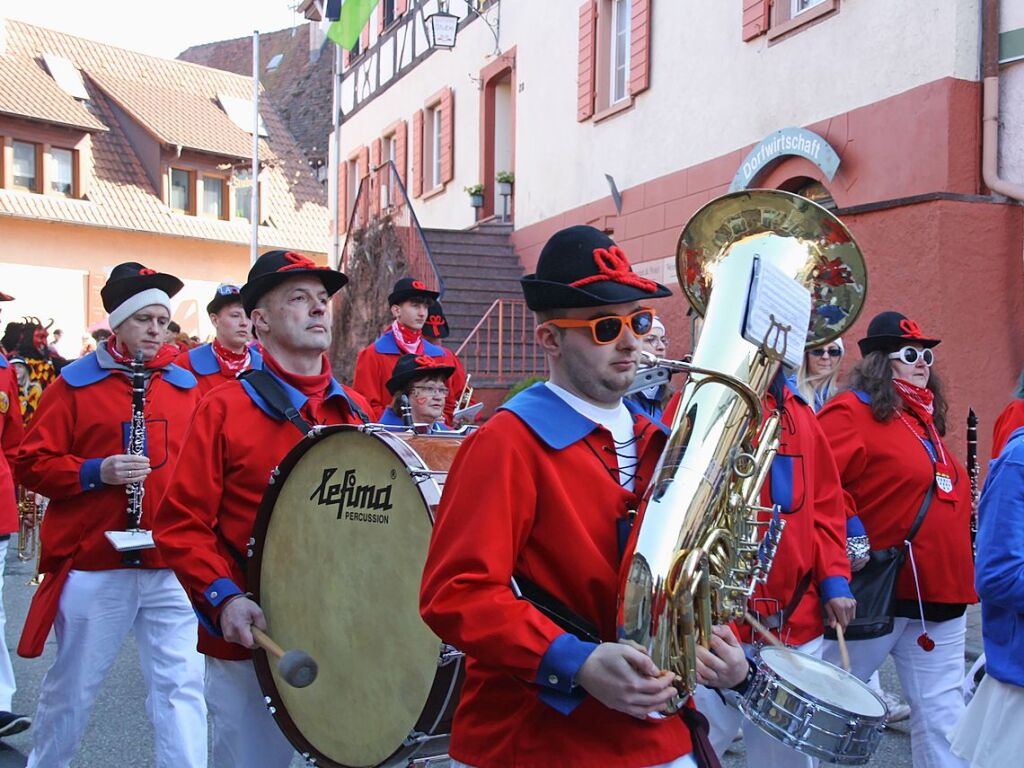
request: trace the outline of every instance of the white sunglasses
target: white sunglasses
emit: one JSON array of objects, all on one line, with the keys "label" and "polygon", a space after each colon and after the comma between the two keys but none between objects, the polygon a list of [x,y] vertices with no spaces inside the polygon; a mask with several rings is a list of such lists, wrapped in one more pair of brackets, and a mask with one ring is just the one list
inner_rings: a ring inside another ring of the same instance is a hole
[{"label": "white sunglasses", "polygon": [[897,359],[909,365],[915,365],[920,357],[924,362],[927,367],[932,367],[934,360],[934,354],[931,348],[927,348],[920,350],[912,346],[905,346],[887,356],[891,359]]}]

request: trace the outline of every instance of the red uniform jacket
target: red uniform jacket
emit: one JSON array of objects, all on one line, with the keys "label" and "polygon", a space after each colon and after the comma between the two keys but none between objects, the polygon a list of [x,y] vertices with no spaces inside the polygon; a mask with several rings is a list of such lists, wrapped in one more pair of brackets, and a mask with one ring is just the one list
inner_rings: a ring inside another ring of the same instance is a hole
[{"label": "red uniform jacket", "polygon": [[[933,464],[924,446],[898,417],[882,423],[873,417],[867,395],[861,392],[847,391],[830,400],[817,416],[832,448],[842,481],[848,517],[848,533],[853,534],[860,523],[868,535],[872,550],[901,545],[915,518],[930,484],[935,482]],[[944,443],[945,455],[953,468],[956,500],[942,500],[935,494],[921,526],[912,543],[923,601],[952,604],[976,603],[973,561],[969,530],[971,508],[969,476]],[[899,575],[897,599],[917,600],[909,556]],[[907,421],[917,429],[916,420],[908,417]]]},{"label": "red uniform jacket", "polygon": [[0,529],[0,535],[13,533],[19,529],[19,523],[12,467],[24,433],[19,401],[19,389],[15,372],[6,359],[0,356],[0,451]]},{"label": "red uniform jacket", "polygon": [[[154,532],[158,548],[186,590],[200,620],[198,649],[203,653],[223,659],[244,659],[252,656],[245,647],[222,640],[218,629],[219,613],[226,599],[246,591],[244,560],[259,505],[272,470],[302,437],[301,431],[275,413],[244,381],[235,380],[216,388],[201,400],[188,432],[170,486],[157,515]],[[366,412],[366,402],[358,395],[332,380],[323,408],[322,424],[361,424],[350,405],[351,401]],[[305,408],[306,396],[275,376],[295,406],[311,424],[313,420]]]},{"label": "red uniform jacket", "polygon": [[[388,330],[370,345],[360,351],[357,357],[352,387],[367,400],[370,406],[369,416],[375,420],[379,419],[385,407],[392,403],[393,397],[386,387],[386,382],[391,378],[395,364],[403,353],[396,343],[392,331]],[[422,339],[422,354],[447,360],[444,348]],[[445,414],[447,419],[454,408],[455,402],[462,390],[456,391],[450,380],[448,394],[445,405]]]},{"label": "red uniform jacket", "polygon": [[642,721],[607,708],[572,684],[573,677],[595,646],[565,632],[529,603],[515,598],[509,583],[514,574],[527,578],[597,627],[603,640],[616,640],[615,616],[621,555],[630,510],[636,509],[664,443],[664,434],[644,417],[635,417],[639,463],[634,494],[620,487],[610,433],[574,411],[542,383],[519,394],[462,445],[448,476],[425,566],[420,599],[422,617],[439,636],[467,653],[466,677],[454,722],[449,754],[472,766],[590,768],[595,766],[640,767],[667,762],[691,751],[689,733],[678,717]]},{"label": "red uniform jacket", "polygon": [[[235,374],[225,373],[222,368],[213,350],[212,342],[184,351],[175,361],[177,365],[190,371],[197,378],[200,397],[221,384],[235,378]],[[249,347],[250,365],[246,370],[253,369],[260,370],[263,366],[261,356],[255,345]]]},{"label": "red uniform jacket", "polygon": [[[766,615],[785,610],[806,575],[811,575],[808,586],[779,635],[791,646],[809,642],[823,633],[822,604],[835,597],[853,597],[849,587],[850,567],[846,552],[846,518],[839,476],[830,448],[812,409],[787,386],[780,428],[779,449],[762,492],[762,505],[778,504],[786,524],[767,582],[755,589],[750,605],[755,612]],[[743,642],[752,642],[750,628],[744,625],[740,629]],[[775,409],[775,400],[770,394],[766,399],[767,408]]]},{"label": "red uniform jacket", "polygon": [[[100,480],[100,465],[107,456],[126,453],[132,408],[131,378],[120,371],[101,368],[94,352],[65,367],[56,381],[46,388],[16,458],[16,476],[25,487],[51,498],[41,528],[41,573],[56,572],[69,557],[75,570],[102,570],[122,568],[121,556],[103,535],[108,530],[123,530],[126,525],[127,498],[124,485],[107,486]],[[174,365],[152,372],[146,394],[146,450],[152,470],[145,480],[141,528],[151,528],[155,511],[163,496],[198,395],[194,376]],[[144,568],[166,567],[157,549],[142,550]]]},{"label": "red uniform jacket", "polygon": [[993,431],[992,458],[996,458],[1002,450],[1010,436],[1018,428],[1024,426],[1024,399],[1015,399],[1009,403],[996,420]]}]

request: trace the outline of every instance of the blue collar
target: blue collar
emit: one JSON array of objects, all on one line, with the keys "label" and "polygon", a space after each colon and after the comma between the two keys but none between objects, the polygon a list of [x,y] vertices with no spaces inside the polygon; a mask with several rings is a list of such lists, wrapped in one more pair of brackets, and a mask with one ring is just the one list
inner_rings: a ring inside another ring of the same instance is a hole
[{"label": "blue collar", "polygon": [[[390,355],[401,355],[406,353],[399,348],[394,338],[393,331],[389,330],[383,334],[374,342],[373,347],[378,353]],[[444,356],[444,349],[431,343],[424,338],[422,341],[423,344],[422,353],[435,358]]]},{"label": "blue collar", "polygon": [[[303,393],[280,378],[268,369],[263,369],[269,375],[282,387],[291,404],[297,411],[301,411],[308,399]],[[273,419],[280,421],[285,420],[282,414],[278,414],[255,390],[243,377],[240,381],[245,392],[262,411]],[[350,411],[354,416],[357,412],[357,408],[343,388],[332,376],[325,400],[335,397],[340,397],[344,399]]]},{"label": "blue collar", "polygon": [[[63,367],[60,374],[69,386],[76,388],[84,387],[98,382],[106,378],[117,369],[104,369],[99,364],[96,352],[93,352]],[[185,369],[173,363],[160,371],[163,380],[176,387],[183,390],[190,390],[198,384],[194,375]]]},{"label": "blue collar", "polygon": [[865,391],[857,389],[852,389],[851,391],[857,398],[861,402],[866,405],[871,405],[872,399],[870,395]]},{"label": "blue collar", "polygon": [[1,354],[0,355],[0,369],[4,369],[9,367],[9,364],[6,358]]},{"label": "blue collar", "polygon": [[[543,383],[539,382],[524,390],[497,409],[507,410],[513,413],[525,423],[537,437],[553,449],[561,450],[586,437],[599,425],[576,411]],[[636,421],[638,415],[646,417],[641,406],[627,398],[624,403]],[[665,426],[659,422],[651,422],[662,431],[667,432]]]},{"label": "blue collar", "polygon": [[794,397],[804,404],[809,406],[810,404],[799,390],[797,378],[794,375],[785,377],[785,383],[786,387]]},{"label": "blue collar", "polygon": [[[219,362],[213,350],[212,343],[208,343],[192,349],[187,353],[192,370],[197,374],[205,376],[216,374],[221,371]],[[263,365],[261,355],[254,346],[249,346],[248,350],[250,357],[250,369],[257,370],[262,369]]]}]

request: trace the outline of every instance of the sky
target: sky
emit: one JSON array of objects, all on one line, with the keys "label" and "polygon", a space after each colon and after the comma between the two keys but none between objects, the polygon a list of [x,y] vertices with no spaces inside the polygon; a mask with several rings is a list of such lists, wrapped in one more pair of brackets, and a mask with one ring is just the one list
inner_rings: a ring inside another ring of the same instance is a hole
[{"label": "sky", "polygon": [[251,35],[254,30],[267,32],[290,27],[305,21],[292,10],[298,0],[176,0],[157,2],[150,0],[0,0],[0,15],[79,36],[166,58],[173,58],[192,45]]}]

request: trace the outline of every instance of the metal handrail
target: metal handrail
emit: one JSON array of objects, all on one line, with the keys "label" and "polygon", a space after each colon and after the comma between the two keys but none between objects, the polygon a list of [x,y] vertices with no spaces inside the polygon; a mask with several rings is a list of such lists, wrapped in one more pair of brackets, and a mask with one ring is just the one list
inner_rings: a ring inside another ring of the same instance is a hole
[{"label": "metal handrail", "polygon": [[531,313],[523,299],[498,299],[493,302],[457,349],[456,353],[475,381],[499,384],[507,384],[526,377],[546,375],[546,361],[533,336],[534,321]]}]

